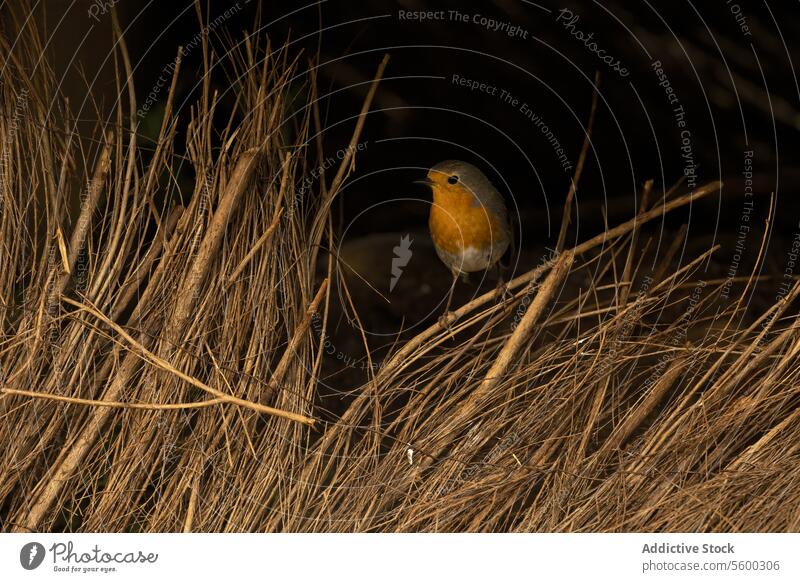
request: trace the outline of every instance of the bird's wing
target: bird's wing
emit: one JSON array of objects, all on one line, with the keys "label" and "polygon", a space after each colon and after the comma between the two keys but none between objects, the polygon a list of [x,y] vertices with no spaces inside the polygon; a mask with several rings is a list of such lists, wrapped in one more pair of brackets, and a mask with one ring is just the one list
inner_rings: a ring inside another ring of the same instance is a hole
[{"label": "bird's wing", "polygon": [[500,222],[510,228],[507,209],[505,202],[502,196],[488,180],[487,184],[477,192],[473,192],[474,197],[473,206],[486,208],[487,212],[494,214]]}]

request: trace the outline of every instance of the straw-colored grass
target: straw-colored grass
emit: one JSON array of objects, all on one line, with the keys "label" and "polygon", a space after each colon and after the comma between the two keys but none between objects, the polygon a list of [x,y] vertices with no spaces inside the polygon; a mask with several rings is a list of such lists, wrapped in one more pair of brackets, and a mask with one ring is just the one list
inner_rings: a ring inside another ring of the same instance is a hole
[{"label": "straw-colored grass", "polygon": [[[135,92],[121,82],[114,120],[98,124],[93,136],[77,135],[46,67],[31,62],[43,52],[38,35],[28,31],[14,44],[0,38],[2,171],[0,182],[0,526],[6,531],[779,531],[800,530],[800,330],[789,308],[800,287],[748,325],[741,325],[742,302],[719,302],[720,281],[704,281],[701,266],[715,248],[675,270],[673,244],[652,271],[643,266],[643,224],[721,191],[719,182],[650,202],[648,184],[639,215],[553,257],[509,282],[510,299],[493,290],[460,307],[449,329],[439,324],[401,339],[362,385],[341,400],[341,415],[322,404],[320,377],[337,260],[324,250],[336,246],[330,210],[353,168],[353,151],[305,196],[296,197],[296,187],[321,157],[313,80],[290,55],[249,36],[220,60],[206,49],[204,79],[221,66],[237,79],[237,107],[222,121],[209,83],[200,82],[198,102],[179,113],[188,123],[185,143],[178,143],[172,83],[159,136],[152,144],[137,136]],[[387,59],[365,93],[363,115],[352,122],[356,145]],[[117,56],[121,80],[131,74],[123,42]],[[755,279],[738,282],[743,297]],[[313,316],[321,321],[321,334],[310,329]]]}]

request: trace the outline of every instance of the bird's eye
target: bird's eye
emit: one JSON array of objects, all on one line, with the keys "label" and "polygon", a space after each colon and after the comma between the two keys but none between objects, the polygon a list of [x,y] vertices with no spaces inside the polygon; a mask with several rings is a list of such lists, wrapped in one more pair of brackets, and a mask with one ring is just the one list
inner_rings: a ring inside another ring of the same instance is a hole
[{"label": "bird's eye", "polygon": [[460,178],[456,175],[452,175],[447,180],[449,184],[454,185],[458,183],[459,179]]}]

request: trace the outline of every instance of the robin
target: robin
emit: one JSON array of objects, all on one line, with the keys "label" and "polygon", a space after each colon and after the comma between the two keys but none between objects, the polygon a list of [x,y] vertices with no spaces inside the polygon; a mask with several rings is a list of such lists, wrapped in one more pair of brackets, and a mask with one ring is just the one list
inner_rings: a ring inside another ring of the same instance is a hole
[{"label": "robin", "polygon": [[417,182],[427,185],[432,189],[433,197],[429,220],[429,228],[437,254],[453,275],[453,282],[451,286],[444,317],[448,315],[456,282],[459,275],[464,278],[471,272],[486,270],[498,263],[510,245],[511,235],[506,205],[501,195],[479,168],[465,162],[456,160],[448,160],[440,163],[430,169],[425,179]]}]

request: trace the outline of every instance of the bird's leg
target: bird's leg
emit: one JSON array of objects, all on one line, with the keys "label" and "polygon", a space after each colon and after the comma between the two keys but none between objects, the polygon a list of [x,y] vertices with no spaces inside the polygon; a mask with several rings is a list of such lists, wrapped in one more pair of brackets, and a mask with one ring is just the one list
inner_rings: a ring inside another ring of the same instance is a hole
[{"label": "bird's leg", "polygon": [[499,291],[499,300],[504,304],[503,308],[506,309],[513,298],[513,294],[510,289],[508,284],[505,280],[505,267],[501,265],[499,261],[494,265],[497,269],[497,284],[495,290],[497,294]]},{"label": "bird's leg", "polygon": [[458,272],[453,270],[453,277],[449,292],[445,309],[443,314],[439,319],[439,324],[443,327],[449,330],[451,329],[451,325],[456,319],[456,315],[452,312],[450,310],[455,287],[458,279]]}]

